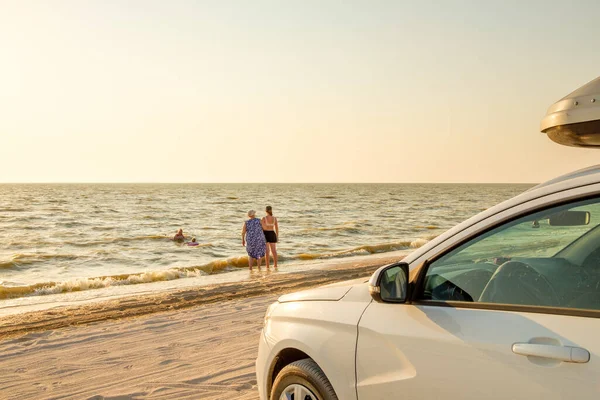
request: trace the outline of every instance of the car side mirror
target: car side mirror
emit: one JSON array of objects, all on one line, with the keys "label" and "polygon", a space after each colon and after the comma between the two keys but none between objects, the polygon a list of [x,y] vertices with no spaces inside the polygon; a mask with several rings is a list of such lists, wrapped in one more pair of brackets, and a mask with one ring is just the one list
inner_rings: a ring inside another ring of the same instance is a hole
[{"label": "car side mirror", "polygon": [[409,270],[409,264],[402,262],[382,267],[373,274],[369,281],[369,291],[373,299],[378,302],[406,303],[410,299]]}]

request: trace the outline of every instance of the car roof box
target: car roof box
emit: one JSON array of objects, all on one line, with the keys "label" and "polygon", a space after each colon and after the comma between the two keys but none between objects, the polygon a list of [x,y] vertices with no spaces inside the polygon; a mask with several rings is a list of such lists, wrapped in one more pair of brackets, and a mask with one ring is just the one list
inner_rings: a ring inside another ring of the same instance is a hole
[{"label": "car roof box", "polygon": [[600,76],[560,100],[551,106],[541,124],[541,131],[547,134],[550,139],[560,144],[577,147],[600,147]]}]

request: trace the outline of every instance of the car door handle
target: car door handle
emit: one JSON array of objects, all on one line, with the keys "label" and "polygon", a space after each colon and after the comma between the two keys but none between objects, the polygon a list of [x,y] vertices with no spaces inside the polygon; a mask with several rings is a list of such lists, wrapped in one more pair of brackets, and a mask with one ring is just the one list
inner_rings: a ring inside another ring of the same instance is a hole
[{"label": "car door handle", "polygon": [[585,349],[577,347],[527,343],[513,343],[512,350],[515,354],[527,356],[531,356],[559,360],[564,362],[579,363],[587,363],[590,359],[590,353]]}]

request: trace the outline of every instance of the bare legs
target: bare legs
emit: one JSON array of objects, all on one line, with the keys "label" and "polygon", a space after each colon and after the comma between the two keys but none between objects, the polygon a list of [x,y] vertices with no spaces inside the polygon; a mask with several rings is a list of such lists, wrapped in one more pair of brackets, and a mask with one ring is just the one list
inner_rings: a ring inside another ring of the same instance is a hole
[{"label": "bare legs", "polygon": [[270,264],[270,243],[266,243],[266,247],[265,264],[267,269],[271,268],[270,267],[269,262]]},{"label": "bare legs", "polygon": [[278,268],[278,258],[277,254],[276,243],[267,243],[266,246],[266,267],[269,268],[269,264],[270,254],[272,253],[273,256],[274,268]]},{"label": "bare legs", "polygon": [[278,266],[278,255],[276,245],[276,243],[270,243],[271,248],[271,252],[273,256],[274,262],[274,268],[277,268]]},{"label": "bare legs", "polygon": [[[252,271],[253,269],[253,264],[255,259],[249,256],[248,255],[249,270]],[[261,267],[261,258],[257,258],[259,259],[256,259],[256,263],[259,271]]]}]

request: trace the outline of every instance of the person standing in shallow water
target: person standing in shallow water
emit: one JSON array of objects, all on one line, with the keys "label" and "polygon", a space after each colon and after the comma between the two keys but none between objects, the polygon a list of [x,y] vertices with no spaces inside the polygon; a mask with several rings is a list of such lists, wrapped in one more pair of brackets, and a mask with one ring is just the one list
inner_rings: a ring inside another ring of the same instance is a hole
[{"label": "person standing in shallow water", "polygon": [[279,237],[278,230],[278,225],[277,218],[273,217],[272,207],[267,205],[266,210],[267,215],[261,219],[261,223],[264,234],[266,241],[266,267],[269,268],[270,254],[272,253],[273,256],[274,268],[278,268],[278,258],[276,245]]},{"label": "person standing in shallow water", "polygon": [[261,259],[265,256],[266,246],[265,236],[262,228],[261,221],[255,217],[256,211],[251,209],[247,214],[249,218],[244,224],[242,230],[242,245],[245,246],[248,254],[249,269],[252,271],[254,258],[257,260],[258,269],[260,269]]}]

